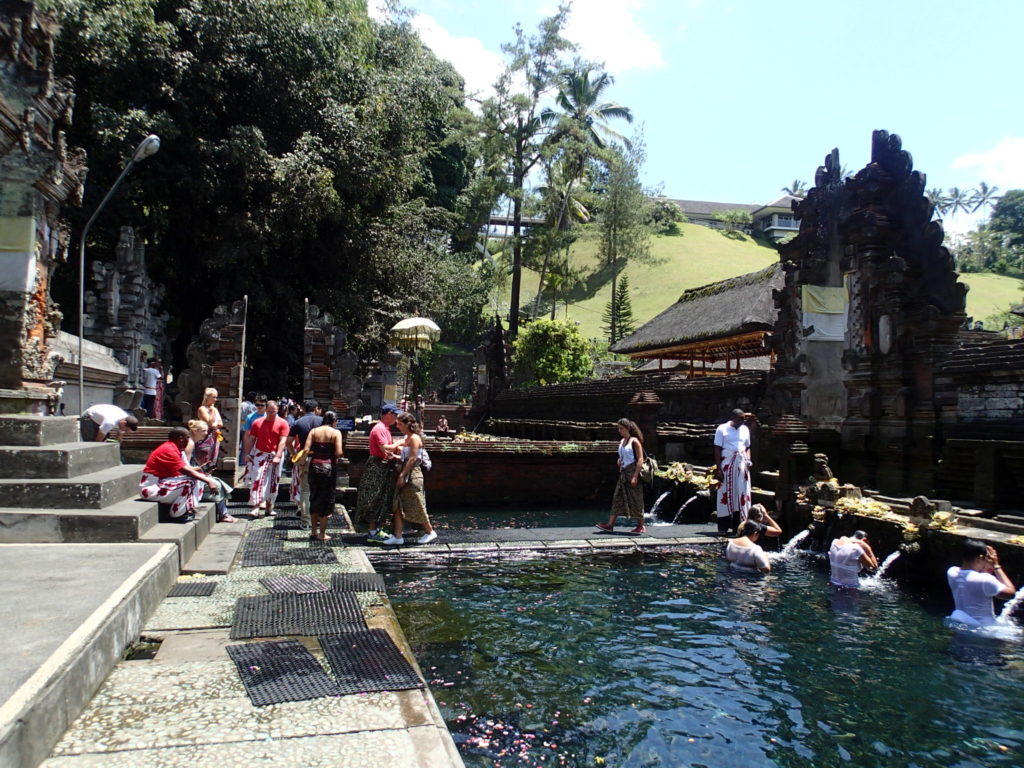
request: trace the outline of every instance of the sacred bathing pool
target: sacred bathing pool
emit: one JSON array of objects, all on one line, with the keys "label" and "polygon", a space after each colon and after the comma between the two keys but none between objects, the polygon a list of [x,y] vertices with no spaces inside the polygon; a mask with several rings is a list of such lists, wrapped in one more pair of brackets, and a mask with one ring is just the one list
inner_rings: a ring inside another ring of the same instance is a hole
[{"label": "sacred bathing pool", "polygon": [[[86,157],[64,141],[75,104],[71,84],[52,75],[53,23],[30,3],[7,3],[0,26],[0,185],[4,242],[0,257],[0,568],[8,652],[0,664],[0,766],[394,765],[1007,766],[1024,764],[1024,645],[1014,598],[989,632],[960,632],[943,622],[952,606],[944,575],[967,537],[992,545],[1013,584],[1024,583],[1024,341],[966,328],[965,293],[910,156],[894,133],[874,131],[868,165],[844,178],[836,149],[826,156],[806,197],[793,203],[800,230],[767,269],[696,288],[615,346],[620,354],[660,362],[646,373],[524,389],[508,387],[508,343],[497,319],[470,358],[442,357],[433,385],[446,396],[423,412],[433,467],[425,481],[438,541],[385,549],[353,531],[350,518],[369,456],[366,417],[396,398],[401,351],[363,366],[329,312],[305,307],[303,396],[328,404],[344,418],[346,462],[339,475],[328,543],[309,540],[283,482],[276,516],[219,524],[209,503],[184,525],[137,495],[142,461],[198,403],[206,386],[217,388],[227,429],[217,472],[235,488],[228,508],[242,515],[249,498],[237,464],[241,395],[245,391],[248,303],[243,295],[208,317],[190,346],[168,412],[116,442],[81,443],[75,410],[79,398],[138,409],[139,349],[168,352],[161,288],[148,275],[143,241],[126,225],[112,261],[97,261],[86,279],[84,354],[50,297],[50,277],[72,242],[61,207],[81,204]],[[736,407],[751,415],[754,496],[782,526],[767,577],[730,571],[711,516],[714,430]],[[635,420],[661,469],[646,493],[647,533],[598,533],[592,524],[606,518],[615,479],[616,419]],[[865,530],[883,567],[854,591],[829,588],[826,551],[833,538]],[[443,414],[458,439],[441,441],[432,432]],[[82,367],[85,392],[72,386]]]}]

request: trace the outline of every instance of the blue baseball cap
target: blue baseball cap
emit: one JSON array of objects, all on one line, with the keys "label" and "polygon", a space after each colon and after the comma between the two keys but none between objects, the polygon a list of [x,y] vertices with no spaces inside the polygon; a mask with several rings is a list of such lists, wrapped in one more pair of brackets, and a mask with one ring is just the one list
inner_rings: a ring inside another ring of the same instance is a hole
[{"label": "blue baseball cap", "polygon": [[401,413],[400,409],[393,403],[385,403],[381,408],[381,414],[383,415],[388,413],[392,413],[396,415]]}]

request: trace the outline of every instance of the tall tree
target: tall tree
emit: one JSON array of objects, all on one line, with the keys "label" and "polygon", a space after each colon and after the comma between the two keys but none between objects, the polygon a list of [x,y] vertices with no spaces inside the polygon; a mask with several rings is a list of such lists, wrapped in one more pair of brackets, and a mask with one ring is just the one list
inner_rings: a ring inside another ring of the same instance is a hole
[{"label": "tall tree", "polygon": [[796,178],[790,185],[782,188],[781,190],[786,194],[798,197],[805,197],[807,193],[807,183]]},{"label": "tall tree", "polygon": [[935,215],[940,217],[947,212],[949,205],[949,199],[944,190],[937,187],[929,190],[926,195],[933,206]]},{"label": "tall tree", "polygon": [[632,309],[629,291],[628,275],[623,274],[619,281],[618,289],[615,293],[615,299],[608,302],[602,315],[603,327],[610,346],[631,334],[635,330],[636,324]]},{"label": "tall tree", "polygon": [[982,181],[972,195],[970,201],[972,207],[971,212],[976,212],[980,209],[994,206],[1000,198],[996,194],[998,187],[989,187],[986,182]]},{"label": "tall tree", "polygon": [[[558,92],[556,103],[561,112],[548,108],[541,113],[542,123],[555,127],[548,140],[562,160],[557,165],[561,182],[565,186],[554,227],[559,230],[567,229],[570,220],[574,186],[583,181],[586,169],[591,159],[607,147],[607,142],[618,142],[628,146],[629,142],[607,124],[613,119],[633,120],[632,111],[616,102],[605,101],[605,92],[614,81],[607,73],[595,71],[592,64],[577,61],[574,67],[558,75]],[[538,290],[535,298],[534,315],[538,312],[548,266],[548,258],[544,259],[540,271]]]},{"label": "tall tree", "polygon": [[599,227],[600,233],[599,252],[611,274],[611,304],[613,310],[609,325],[609,336],[617,339],[621,338],[619,319],[617,313],[618,301],[617,292],[619,276],[626,264],[632,261],[648,261],[650,257],[650,243],[651,231],[648,201],[638,176],[645,156],[642,140],[627,148],[612,147],[605,152],[607,172],[604,182],[604,193],[600,202]]},{"label": "tall tree", "polygon": [[953,187],[949,189],[947,199],[948,200],[947,209],[951,216],[955,217],[959,213],[971,213],[972,190],[962,190],[958,187]]},{"label": "tall tree", "polygon": [[989,220],[988,227],[992,230],[1004,233],[1007,237],[1010,244],[1024,244],[1024,190],[1020,189],[1008,190],[995,205],[991,216]]},{"label": "tall tree", "polygon": [[541,118],[542,104],[556,85],[556,77],[562,66],[562,54],[571,48],[571,44],[561,36],[568,14],[568,6],[562,5],[553,16],[541,21],[536,35],[528,37],[518,24],[515,29],[515,40],[502,47],[509,61],[495,86],[495,95],[481,104],[481,129],[486,138],[490,165],[501,169],[504,180],[504,192],[512,201],[512,275],[508,335],[512,339],[518,334],[523,259],[522,226],[524,192],[527,178],[543,157],[549,130]]},{"label": "tall tree", "polygon": [[[457,201],[470,176],[466,147],[454,130],[464,114],[461,77],[427,50],[407,23],[372,22],[360,0],[50,0],[62,26],[54,58],[58,74],[75,76],[78,101],[70,142],[88,149],[90,164],[85,207],[70,216],[76,230],[120,170],[127,149],[151,130],[164,139],[160,153],[140,167],[91,232],[89,255],[109,259],[121,224],[143,225],[152,277],[170,287],[166,306],[181,326],[176,351],[180,361],[188,341],[216,305],[250,295],[251,362],[260,384],[277,390],[296,385],[302,346],[281,340],[301,338],[303,296],[331,312],[350,330],[349,340],[368,356],[384,350],[388,328],[403,315],[428,306],[445,329],[475,323],[471,306],[485,299],[474,269],[448,251]],[[75,293],[67,269],[64,281],[64,301]]]}]

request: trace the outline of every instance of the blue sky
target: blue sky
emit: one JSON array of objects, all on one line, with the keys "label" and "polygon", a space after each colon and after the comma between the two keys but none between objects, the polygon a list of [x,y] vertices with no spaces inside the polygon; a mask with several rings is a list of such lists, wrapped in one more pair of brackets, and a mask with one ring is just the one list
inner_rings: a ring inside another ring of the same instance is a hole
[{"label": "blue sky", "polygon": [[[795,178],[812,183],[815,169],[831,149],[838,146],[842,162],[854,171],[867,163],[872,129],[883,128],[900,135],[917,168],[928,175],[928,187],[975,187],[980,180],[1005,189],[1024,187],[1024,101],[1021,97],[1021,31],[1024,27],[1024,3],[1017,0],[887,0],[796,0],[789,2],[757,0],[575,0],[567,33],[587,58],[603,62],[616,80],[609,96],[632,109],[648,144],[644,181],[670,197],[744,203],[767,203]],[[467,80],[467,87],[485,91],[501,67],[500,43],[511,40],[516,21],[529,33],[556,7],[552,0],[404,0],[424,41],[441,57],[452,61]],[[947,230],[967,227],[965,222],[947,222]]]}]

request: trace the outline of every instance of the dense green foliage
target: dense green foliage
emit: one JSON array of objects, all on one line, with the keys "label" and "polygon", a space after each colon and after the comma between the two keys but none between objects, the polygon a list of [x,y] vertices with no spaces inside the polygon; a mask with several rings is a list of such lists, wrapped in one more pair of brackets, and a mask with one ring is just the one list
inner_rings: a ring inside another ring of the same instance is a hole
[{"label": "dense green foliage", "polygon": [[593,369],[590,344],[583,337],[575,325],[561,321],[541,319],[530,323],[520,334],[514,343],[513,362],[518,384],[526,386],[585,380],[592,375]]},{"label": "dense green foliage", "polygon": [[[471,177],[471,145],[455,131],[465,118],[461,79],[449,65],[436,59],[406,24],[371,22],[359,0],[51,0],[63,28],[56,47],[58,73],[75,76],[78,101],[70,144],[87,148],[90,168],[84,208],[72,217],[76,230],[99,201],[139,139],[150,131],[162,136],[161,152],[140,166],[94,227],[89,244],[90,257],[110,260],[119,227],[131,223],[145,236],[151,274],[168,287],[167,309],[182,322],[176,348],[179,361],[187,341],[216,305],[250,295],[250,359],[256,383],[275,392],[294,384],[299,375],[303,297],[335,314],[364,358],[381,351],[390,325],[407,314],[431,315],[452,339],[470,338],[478,329],[485,288],[458,247],[471,247],[454,212],[470,204],[462,196]],[[58,273],[57,295],[67,309],[72,280]]]}]

